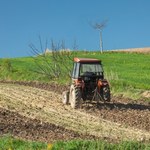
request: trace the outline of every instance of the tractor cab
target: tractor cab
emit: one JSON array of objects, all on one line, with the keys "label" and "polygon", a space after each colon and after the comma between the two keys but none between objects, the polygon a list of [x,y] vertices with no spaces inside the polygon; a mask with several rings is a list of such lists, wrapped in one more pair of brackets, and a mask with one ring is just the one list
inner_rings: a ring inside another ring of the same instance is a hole
[{"label": "tractor cab", "polygon": [[93,79],[93,78],[97,79],[101,79],[105,78],[103,76],[103,68],[100,60],[96,59],[86,58],[74,58],[74,65],[72,73],[72,79],[79,79],[79,80],[81,79],[85,81],[87,81]]}]

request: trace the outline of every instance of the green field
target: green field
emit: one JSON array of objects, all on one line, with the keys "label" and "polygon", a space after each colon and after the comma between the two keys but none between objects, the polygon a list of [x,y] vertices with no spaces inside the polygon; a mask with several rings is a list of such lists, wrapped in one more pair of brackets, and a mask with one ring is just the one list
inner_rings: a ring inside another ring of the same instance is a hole
[{"label": "green field", "polygon": [[8,136],[3,136],[5,137],[0,137],[0,149],[5,150],[149,150],[150,148],[150,144],[146,143],[145,143],[126,141],[118,143],[112,143],[96,140],[98,141],[90,140],[75,140],[63,142],[61,141],[56,142],[52,144],[53,143],[36,142],[26,141],[18,139]]},{"label": "green field", "polygon": [[[120,94],[126,97],[130,97],[131,98],[136,99],[140,98],[142,92],[146,90],[150,90],[150,64],[149,66],[150,58],[150,54],[134,53],[112,52],[106,52],[102,54],[98,52],[75,52],[74,54],[69,57],[73,58],[75,56],[80,57],[84,57],[97,58],[101,60],[102,60],[103,65],[106,79],[110,82],[111,90],[114,95],[116,95]],[[52,78],[51,78],[46,75],[40,73],[36,73],[40,71],[39,64],[44,68],[46,65],[47,72],[50,72],[51,67],[55,67],[53,65],[52,57],[48,56],[47,58],[48,62],[51,66],[49,67],[48,68],[46,63],[42,57],[30,57],[18,58],[4,59],[0,59],[0,80],[30,81],[49,82],[54,81],[61,84],[69,84],[70,82],[68,74],[66,71],[64,67],[64,63],[66,63],[69,68],[71,69],[72,65],[71,61],[66,59],[62,64],[61,59],[56,65],[60,67],[63,74],[58,77]],[[56,70],[57,72],[57,67]]]}]

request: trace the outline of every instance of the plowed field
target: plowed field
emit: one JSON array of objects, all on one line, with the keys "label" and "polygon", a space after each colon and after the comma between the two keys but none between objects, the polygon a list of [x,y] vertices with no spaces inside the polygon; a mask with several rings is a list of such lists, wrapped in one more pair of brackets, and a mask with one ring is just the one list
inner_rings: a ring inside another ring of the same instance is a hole
[{"label": "plowed field", "polygon": [[134,102],[132,100],[115,97],[112,98],[112,102],[104,104],[104,103],[97,104],[93,103],[84,103],[81,109],[75,110],[71,109],[71,106],[63,105],[61,101],[61,92],[68,87],[66,86],[59,86],[55,84],[22,83],[13,84],[11,83],[0,83],[0,135],[8,133],[18,137],[33,140],[46,141],[65,140],[77,138],[91,138],[100,138],[118,140],[126,139],[131,140],[129,139],[143,140],[150,140],[150,104],[141,100]]}]

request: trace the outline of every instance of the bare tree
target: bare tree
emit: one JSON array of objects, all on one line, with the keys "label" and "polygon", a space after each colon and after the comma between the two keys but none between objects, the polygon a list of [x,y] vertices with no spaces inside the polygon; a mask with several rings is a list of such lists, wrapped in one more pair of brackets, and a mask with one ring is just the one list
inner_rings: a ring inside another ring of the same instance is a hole
[{"label": "bare tree", "polygon": [[[40,45],[39,48],[36,48],[34,44],[30,44],[29,47],[31,48],[31,52],[33,56],[33,58],[36,64],[37,68],[38,69],[33,70],[33,71],[49,78],[50,79],[54,79],[62,77],[71,76],[71,72],[72,60],[76,52],[75,51],[71,51],[65,48],[65,41],[63,40],[60,42],[55,42],[52,38],[50,42],[50,46],[48,46],[48,42],[46,39],[45,46],[43,46],[42,41],[40,35],[39,37],[39,41]],[[49,47],[51,48],[48,48]]]},{"label": "bare tree", "polygon": [[105,20],[99,23],[97,23],[97,22],[93,24],[91,22],[90,24],[92,27],[100,32],[100,50],[102,54],[103,50],[103,46],[102,33],[103,29],[106,27],[108,20]]}]

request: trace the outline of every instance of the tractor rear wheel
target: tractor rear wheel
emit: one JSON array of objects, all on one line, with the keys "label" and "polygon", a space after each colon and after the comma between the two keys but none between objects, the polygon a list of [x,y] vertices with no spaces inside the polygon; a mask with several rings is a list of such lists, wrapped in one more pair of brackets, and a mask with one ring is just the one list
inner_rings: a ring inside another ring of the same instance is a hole
[{"label": "tractor rear wheel", "polygon": [[62,94],[62,100],[63,104],[67,104],[65,105],[69,104],[69,91],[64,91]]},{"label": "tractor rear wheel", "polygon": [[76,109],[80,107],[81,101],[81,93],[80,88],[74,85],[71,85],[70,90],[70,96],[69,100],[72,108]]},{"label": "tractor rear wheel", "polygon": [[107,85],[103,87],[102,90],[102,97],[105,103],[106,102],[110,102],[110,89],[108,85]]}]

